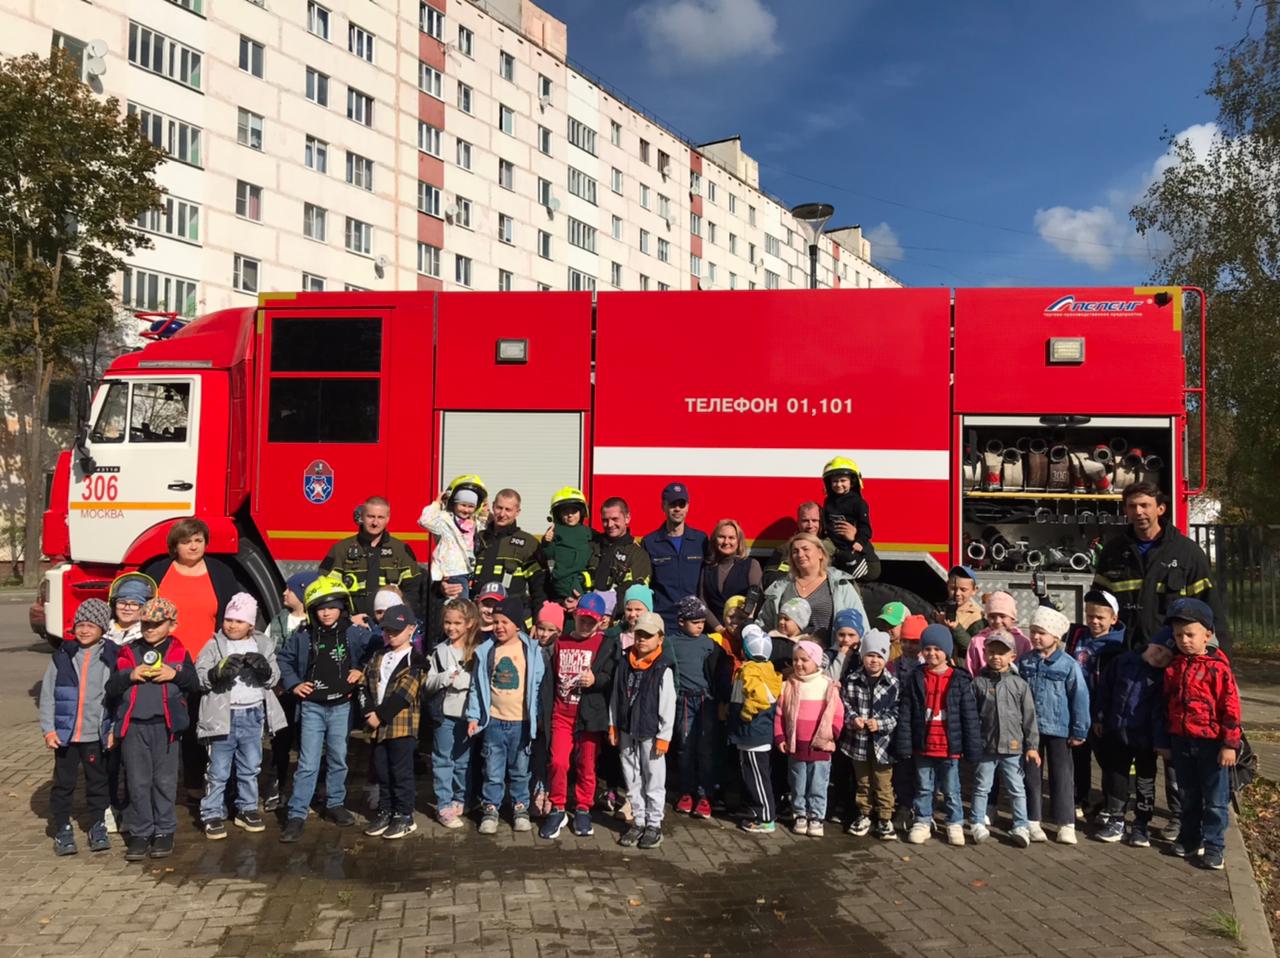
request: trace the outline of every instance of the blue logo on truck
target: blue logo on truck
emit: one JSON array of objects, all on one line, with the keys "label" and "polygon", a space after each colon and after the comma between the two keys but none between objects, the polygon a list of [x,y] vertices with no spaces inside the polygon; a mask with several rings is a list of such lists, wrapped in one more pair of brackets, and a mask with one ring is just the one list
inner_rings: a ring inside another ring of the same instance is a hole
[{"label": "blue logo on truck", "polygon": [[1074,294],[1069,294],[1059,298],[1045,308],[1045,315],[1057,313],[1099,313],[1116,314],[1137,312],[1143,304],[1144,300],[1122,300],[1116,301],[1094,300],[1078,300]]},{"label": "blue logo on truck", "polygon": [[324,504],[331,498],[334,490],[334,475],[332,467],[325,460],[317,459],[310,463],[306,468],[303,479],[304,495],[308,501],[314,504]]}]

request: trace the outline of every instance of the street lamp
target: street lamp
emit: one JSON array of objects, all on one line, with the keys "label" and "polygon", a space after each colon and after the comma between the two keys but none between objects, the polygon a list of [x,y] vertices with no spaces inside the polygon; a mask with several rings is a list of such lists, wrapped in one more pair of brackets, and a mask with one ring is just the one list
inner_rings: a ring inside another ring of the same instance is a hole
[{"label": "street lamp", "polygon": [[808,203],[792,208],[791,213],[804,229],[809,238],[810,280],[810,289],[818,289],[818,240],[823,228],[833,215],[834,209],[832,205],[820,203]]}]

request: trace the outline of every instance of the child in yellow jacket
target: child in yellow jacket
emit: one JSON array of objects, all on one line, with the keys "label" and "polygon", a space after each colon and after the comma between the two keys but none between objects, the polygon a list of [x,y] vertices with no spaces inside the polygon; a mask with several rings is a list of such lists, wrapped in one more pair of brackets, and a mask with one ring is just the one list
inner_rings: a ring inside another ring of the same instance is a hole
[{"label": "child in yellow jacket", "polygon": [[775,711],[782,688],[782,678],[769,660],[772,644],[770,638],[756,625],[747,625],[742,631],[742,648],[746,658],[735,680],[731,696],[728,732],[729,741],[737,746],[749,812],[742,825],[746,831],[771,835],[775,829],[776,808],[771,781],[770,758],[773,742]]}]

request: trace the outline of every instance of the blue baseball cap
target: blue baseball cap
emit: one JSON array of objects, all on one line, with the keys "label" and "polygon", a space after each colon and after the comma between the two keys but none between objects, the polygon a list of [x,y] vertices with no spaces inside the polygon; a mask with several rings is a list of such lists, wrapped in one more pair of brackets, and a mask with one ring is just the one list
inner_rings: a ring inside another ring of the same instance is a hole
[{"label": "blue baseball cap", "polygon": [[589,615],[598,620],[603,618],[606,613],[604,598],[597,592],[591,592],[582,596],[578,601],[574,611],[574,615],[581,614]]},{"label": "blue baseball cap", "polygon": [[962,564],[952,566],[948,573],[948,578],[954,577],[959,578],[968,579],[976,583],[976,574],[972,568]]},{"label": "blue baseball cap", "polygon": [[1210,606],[1201,600],[1190,598],[1183,598],[1174,602],[1167,612],[1164,620],[1166,624],[1181,621],[1199,623],[1210,631],[1214,631],[1214,613]]},{"label": "blue baseball cap", "polygon": [[675,501],[682,501],[689,502],[690,498],[687,488],[683,483],[677,482],[671,482],[662,490],[662,501],[664,506]]}]

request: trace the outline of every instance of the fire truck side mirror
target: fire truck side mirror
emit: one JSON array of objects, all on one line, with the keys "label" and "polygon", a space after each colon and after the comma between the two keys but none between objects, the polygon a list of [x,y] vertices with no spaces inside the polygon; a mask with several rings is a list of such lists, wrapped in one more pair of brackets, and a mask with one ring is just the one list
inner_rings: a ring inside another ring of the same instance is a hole
[{"label": "fire truck side mirror", "polygon": [[77,436],[75,443],[75,450],[77,454],[77,461],[82,473],[87,476],[96,473],[96,462],[86,446],[86,426]]}]

